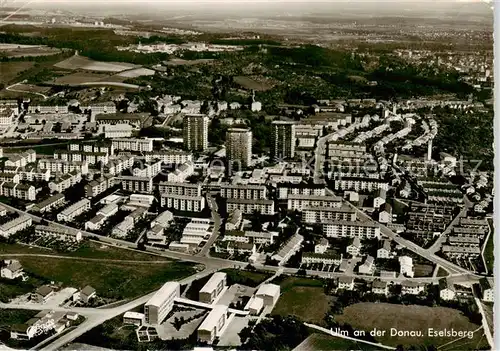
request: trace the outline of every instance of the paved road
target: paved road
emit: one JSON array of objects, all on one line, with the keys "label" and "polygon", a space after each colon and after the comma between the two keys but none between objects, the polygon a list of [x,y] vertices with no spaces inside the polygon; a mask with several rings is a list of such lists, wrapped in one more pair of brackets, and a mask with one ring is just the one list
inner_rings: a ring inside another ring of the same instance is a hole
[{"label": "paved road", "polygon": [[18,85],[24,83],[23,82],[17,83],[16,83],[9,86],[4,89],[15,92],[26,93],[33,94],[41,96],[45,99],[49,98],[48,97],[48,96],[41,93],[29,91],[17,89],[13,89],[13,87],[18,86]]},{"label": "paved road", "polygon": [[[58,339],[43,347],[41,350],[56,350],[71,342],[80,336],[106,321],[144,304],[153,296],[155,292],[148,294],[118,307],[107,309],[94,309],[99,313],[93,312],[82,312],[82,316],[89,313],[91,314],[89,318],[75,329],[63,335]],[[205,269],[204,271],[180,281],[181,284],[188,284],[192,281],[213,273],[213,271]],[[73,311],[70,307],[67,311]]]},{"label": "paved road", "polygon": [[48,258],[65,259],[83,261],[89,261],[109,263],[122,263],[145,264],[167,264],[170,262],[167,260],[154,260],[149,261],[139,260],[125,260],[115,259],[97,258],[75,257],[62,255],[42,254],[14,254],[0,253],[0,257],[6,257],[10,258],[15,257],[41,257]]},{"label": "paved road", "polygon": [[430,248],[428,248],[428,251],[433,254],[439,251],[442,245],[446,240],[448,235],[456,225],[458,225],[460,218],[465,217],[467,216],[467,212],[472,205],[468,199],[464,195],[464,201],[465,205],[459,213],[441,234]]},{"label": "paved road", "polygon": [[205,257],[209,256],[210,249],[218,237],[220,230],[221,218],[218,212],[218,208],[217,204],[215,200],[210,193],[206,193],[206,197],[208,205],[211,210],[212,219],[214,223],[213,226],[213,230],[211,235],[209,239],[204,246],[196,256],[205,256]]},{"label": "paved road", "polygon": [[358,212],[358,218],[364,221],[369,221],[376,224],[380,227],[381,234],[392,239],[397,243],[401,245],[434,263],[438,264],[451,274],[457,273],[470,274],[471,272],[464,268],[458,266],[436,255],[408,240],[402,238],[394,232],[385,226],[375,221],[348,201],[345,202]]}]

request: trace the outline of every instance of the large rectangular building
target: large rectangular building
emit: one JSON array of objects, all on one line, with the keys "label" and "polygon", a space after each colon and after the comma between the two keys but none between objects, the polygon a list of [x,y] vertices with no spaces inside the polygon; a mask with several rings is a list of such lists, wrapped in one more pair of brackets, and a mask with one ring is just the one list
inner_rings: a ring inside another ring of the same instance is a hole
[{"label": "large rectangular building", "polygon": [[199,341],[205,342],[209,344],[213,343],[216,337],[219,337],[221,331],[224,327],[226,323],[227,319],[228,307],[223,305],[216,305],[212,310],[205,319],[199,327],[197,333]]},{"label": "large rectangular building", "polygon": [[335,207],[340,208],[342,205],[342,199],[336,196],[328,196],[304,195],[288,195],[288,210],[292,210],[303,211],[304,208],[309,207]]},{"label": "large rectangular building", "polygon": [[145,316],[145,320],[146,324],[155,325],[161,324],[161,323],[165,318],[171,310],[174,304],[174,299],[180,297],[180,284],[177,282],[166,282],[145,305],[144,308]]},{"label": "large rectangular building", "polygon": [[191,114],[184,117],[183,128],[184,145],[187,150],[200,151],[205,151],[208,147],[208,129],[209,119],[206,115],[200,114]]},{"label": "large rectangular building", "polygon": [[271,147],[271,157],[275,159],[284,159],[293,158],[295,155],[295,145],[296,141],[295,132],[295,123],[292,121],[273,121],[272,124]]},{"label": "large rectangular building", "polygon": [[336,221],[329,223],[323,223],[323,230],[324,234],[328,237],[340,238],[341,237],[349,237],[351,238],[358,237],[361,239],[365,239],[380,238],[380,227],[375,224],[365,222],[345,221]]},{"label": "large rectangular building", "polygon": [[237,164],[241,165],[241,168],[246,168],[251,164],[252,152],[252,131],[248,128],[229,128],[227,132],[226,139],[226,157],[231,169],[235,169]]},{"label": "large rectangular building", "polygon": [[224,183],[220,185],[221,193],[221,197],[229,199],[251,199],[255,200],[260,199],[267,199],[267,189],[265,185],[239,184],[230,184]]},{"label": "large rectangular building", "polygon": [[274,215],[275,212],[274,207],[274,201],[272,200],[260,199],[256,200],[248,199],[227,199],[227,212],[231,212],[235,210],[240,210],[244,214],[251,214],[255,211],[259,212],[266,215]]},{"label": "large rectangular building", "polygon": [[199,301],[204,302],[210,304],[214,302],[214,301],[220,294],[226,286],[226,281],[227,277],[226,273],[220,272],[215,272],[212,276],[199,292]]},{"label": "large rectangular building", "polygon": [[146,139],[130,138],[117,138],[112,140],[112,145],[114,149],[119,150],[139,152],[153,152],[153,139],[145,138]]}]

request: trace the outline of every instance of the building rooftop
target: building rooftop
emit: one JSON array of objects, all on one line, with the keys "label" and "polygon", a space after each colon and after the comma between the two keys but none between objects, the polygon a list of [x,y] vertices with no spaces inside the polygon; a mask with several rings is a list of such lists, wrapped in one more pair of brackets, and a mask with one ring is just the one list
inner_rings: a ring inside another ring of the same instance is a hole
[{"label": "building rooftop", "polygon": [[180,286],[181,285],[177,282],[167,282],[157,291],[151,299],[146,302],[146,305],[160,306],[163,303],[164,299],[174,293]]},{"label": "building rooftop", "polygon": [[221,281],[226,279],[226,273],[222,272],[215,272],[211,277],[198,293],[209,293],[209,294],[217,288],[217,286]]}]

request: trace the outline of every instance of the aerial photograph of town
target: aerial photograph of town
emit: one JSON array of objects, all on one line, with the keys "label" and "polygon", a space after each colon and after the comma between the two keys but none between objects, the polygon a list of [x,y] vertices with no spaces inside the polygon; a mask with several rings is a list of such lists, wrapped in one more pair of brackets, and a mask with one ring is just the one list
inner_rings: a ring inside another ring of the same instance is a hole
[{"label": "aerial photograph of town", "polygon": [[234,0],[139,1],[3,0],[0,4],[0,350],[154,351],[158,350],[367,351],[452,351],[499,350],[494,344],[493,109],[493,2],[469,0],[260,1]]}]

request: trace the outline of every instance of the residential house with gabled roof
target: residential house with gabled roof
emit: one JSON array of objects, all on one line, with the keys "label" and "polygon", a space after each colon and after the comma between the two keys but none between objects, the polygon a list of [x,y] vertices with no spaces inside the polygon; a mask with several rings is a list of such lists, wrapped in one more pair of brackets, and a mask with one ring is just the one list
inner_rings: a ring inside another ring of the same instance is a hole
[{"label": "residential house with gabled roof", "polygon": [[338,289],[353,290],[354,290],[354,278],[352,277],[343,276],[338,278]]},{"label": "residential house with gabled roof", "polygon": [[383,239],[382,244],[378,250],[377,251],[377,259],[386,259],[390,258],[391,254],[391,241],[389,240],[384,240]]},{"label": "residential house with gabled roof", "polygon": [[350,244],[347,246],[346,251],[346,252],[354,257],[358,256],[360,253],[360,252],[362,245],[359,237],[356,237],[352,239]]},{"label": "residential house with gabled roof", "polygon": [[387,282],[376,279],[372,284],[372,293],[387,296],[388,292],[388,286]]},{"label": "residential house with gabled roof", "polygon": [[385,203],[380,207],[380,211],[378,217],[378,221],[381,223],[387,224],[392,222],[392,207],[390,204],[386,203]]}]

